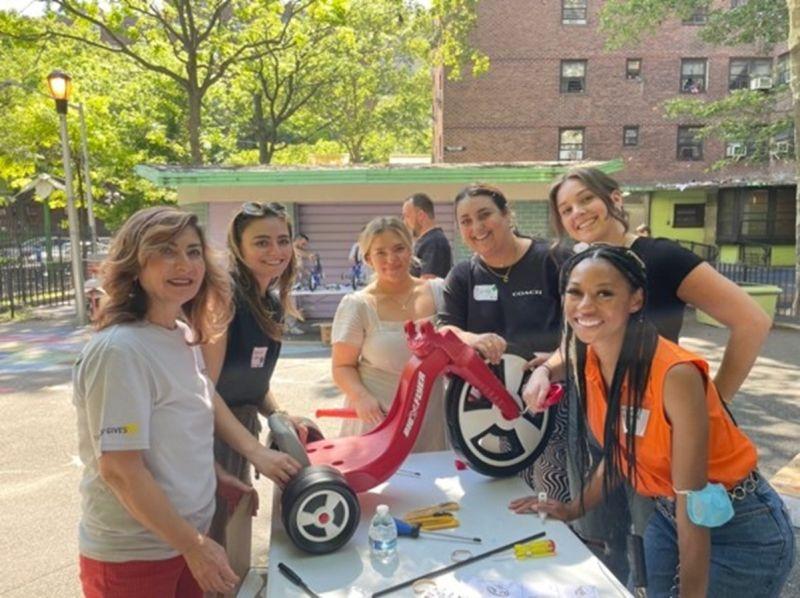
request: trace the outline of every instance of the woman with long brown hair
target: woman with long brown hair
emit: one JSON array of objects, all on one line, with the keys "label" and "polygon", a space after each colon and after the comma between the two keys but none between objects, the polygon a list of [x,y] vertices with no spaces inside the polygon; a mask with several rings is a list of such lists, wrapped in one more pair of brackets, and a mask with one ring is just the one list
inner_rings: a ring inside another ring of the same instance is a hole
[{"label": "woman with long brown hair", "polygon": [[[220,396],[243,426],[257,439],[261,430],[259,415],[267,417],[279,409],[271,388],[271,379],[281,350],[285,315],[298,316],[290,297],[296,270],[296,258],[293,247],[291,222],[282,204],[247,202],[237,211],[228,228],[227,241],[230,274],[233,280],[233,316],[226,330],[202,348],[209,374]],[[218,465],[234,478],[225,495],[219,497],[210,535],[226,548],[233,570],[241,577],[245,575],[251,563],[252,518],[257,508],[257,496],[251,485],[250,464],[221,439],[215,443],[215,455]]]}]

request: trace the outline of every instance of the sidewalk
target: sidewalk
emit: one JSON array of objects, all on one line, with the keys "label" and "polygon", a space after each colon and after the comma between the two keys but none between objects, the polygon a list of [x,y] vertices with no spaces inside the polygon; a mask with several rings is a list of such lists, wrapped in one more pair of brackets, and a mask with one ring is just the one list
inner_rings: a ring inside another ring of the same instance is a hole
[{"label": "sidewalk", "polygon": [[[71,365],[90,332],[75,329],[69,307],[39,312],[48,318],[0,324],[0,466],[0,555],[0,594],[3,598],[58,597],[78,596],[76,527],[79,516],[78,482],[80,478],[74,410],[71,403]],[[769,478],[800,449],[800,331],[774,328],[751,375],[733,406],[734,416],[759,447],[761,469]],[[330,377],[330,348],[321,344],[315,328],[298,341],[288,337],[273,379],[273,389],[281,405],[293,413],[311,416],[317,408],[341,405],[341,396]],[[714,370],[720,361],[727,332],[695,323],[692,312],[687,312],[683,344],[708,358]],[[272,484],[263,478],[257,483],[261,497],[261,509],[254,525],[254,564],[264,566],[267,560]],[[796,564],[784,596],[800,596],[800,565]],[[318,421],[327,437],[337,434],[339,422],[330,418]]]}]

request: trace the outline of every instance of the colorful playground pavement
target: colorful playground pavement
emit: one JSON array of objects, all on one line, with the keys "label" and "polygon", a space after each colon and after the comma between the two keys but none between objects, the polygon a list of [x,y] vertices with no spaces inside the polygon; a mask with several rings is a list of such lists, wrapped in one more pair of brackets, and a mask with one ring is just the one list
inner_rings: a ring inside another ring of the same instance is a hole
[{"label": "colorful playground pavement", "polygon": [[76,328],[72,323],[59,318],[50,321],[51,326],[44,326],[39,322],[32,326],[8,325],[0,325],[0,394],[15,392],[26,386],[26,374],[44,374],[49,376],[66,372],[70,370],[80,350],[89,338],[90,332],[88,328]]}]

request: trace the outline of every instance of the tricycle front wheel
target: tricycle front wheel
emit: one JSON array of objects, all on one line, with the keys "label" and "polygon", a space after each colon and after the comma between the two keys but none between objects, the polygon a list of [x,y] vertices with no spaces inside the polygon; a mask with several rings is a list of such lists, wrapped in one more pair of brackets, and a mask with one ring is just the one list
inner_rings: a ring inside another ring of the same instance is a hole
[{"label": "tricycle front wheel", "polygon": [[[445,401],[448,432],[451,444],[459,456],[475,470],[485,475],[496,477],[506,477],[514,475],[530,466],[543,452],[555,424],[554,407],[538,414],[525,413],[515,420],[505,420],[498,409],[476,389],[457,376],[452,376]],[[523,410],[522,389],[530,374],[525,368],[526,360],[514,354],[505,354],[499,364],[489,366]]]}]

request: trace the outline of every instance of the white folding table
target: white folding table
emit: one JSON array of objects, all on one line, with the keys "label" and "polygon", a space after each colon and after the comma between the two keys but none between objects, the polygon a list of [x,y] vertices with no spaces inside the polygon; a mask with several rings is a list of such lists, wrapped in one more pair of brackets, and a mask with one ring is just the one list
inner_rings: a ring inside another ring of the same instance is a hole
[{"label": "white folding table", "polygon": [[[537,515],[518,515],[507,509],[510,499],[533,493],[519,477],[500,479],[486,477],[471,470],[457,470],[453,451],[410,455],[403,465],[403,471],[421,473],[420,477],[398,473],[385,483],[359,496],[361,507],[361,519],[355,534],[345,546],[327,555],[310,555],[295,547],[287,536],[281,521],[278,493],[273,505],[268,578],[265,596],[270,598],[304,596],[304,592],[289,582],[276,566],[283,561],[300,576],[313,591],[326,597],[369,596],[376,591],[449,565],[455,550],[467,549],[474,555],[542,531],[546,532],[546,538],[556,541],[557,554],[552,557],[516,560],[510,550],[481,560],[434,579],[439,596],[458,596],[458,584],[474,577],[501,580],[513,580],[529,587],[595,586],[599,596],[627,597],[631,595],[563,523],[553,520],[541,521]],[[445,531],[482,539],[482,544],[469,544],[455,541],[400,537],[398,541],[398,558],[388,567],[370,559],[367,536],[369,522],[378,504],[386,503],[394,516],[400,517],[407,511],[448,501],[456,501],[461,505],[456,514],[461,526]],[[415,596],[413,588],[405,588],[390,596]]]}]

